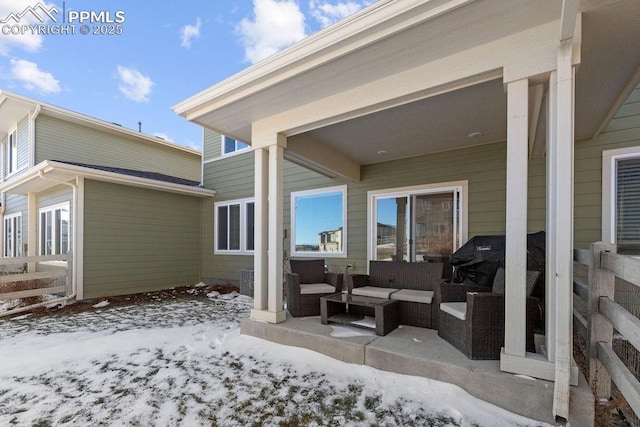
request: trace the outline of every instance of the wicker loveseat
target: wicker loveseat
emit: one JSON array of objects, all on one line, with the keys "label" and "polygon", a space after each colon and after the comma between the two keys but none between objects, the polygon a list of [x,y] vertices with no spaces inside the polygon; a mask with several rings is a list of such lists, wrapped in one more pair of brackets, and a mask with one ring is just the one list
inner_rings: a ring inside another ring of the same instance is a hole
[{"label": "wicker loveseat", "polygon": [[434,304],[434,285],[449,276],[444,263],[418,262],[413,263],[389,261],[370,261],[368,275],[360,274],[347,275],[348,292],[353,294],[395,300],[399,300],[400,323],[406,325],[430,328],[434,328],[433,317],[437,312],[438,304]]},{"label": "wicker loveseat", "polygon": [[320,314],[320,298],[329,295],[341,292],[343,285],[343,275],[338,273],[331,273],[325,272],[325,265],[323,259],[290,259],[291,273],[285,274],[285,288],[286,292],[287,308],[292,317],[315,316]]}]

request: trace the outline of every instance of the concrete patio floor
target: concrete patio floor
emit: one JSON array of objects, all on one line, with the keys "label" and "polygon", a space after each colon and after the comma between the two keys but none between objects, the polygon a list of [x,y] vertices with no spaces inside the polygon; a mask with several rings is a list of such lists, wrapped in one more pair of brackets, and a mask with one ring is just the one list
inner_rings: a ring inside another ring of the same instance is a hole
[{"label": "concrete patio floor", "polygon": [[[272,324],[246,319],[241,322],[241,333],[285,345],[300,347],[321,353],[344,362],[371,366],[378,369],[409,375],[421,376],[458,385],[472,395],[510,411],[533,419],[553,424],[552,411],[554,383],[506,373],[499,370],[499,361],[475,361],[469,359],[448,343],[439,337],[436,330],[406,326],[402,326],[383,337],[373,335],[342,337],[331,336],[333,329],[331,325],[322,325],[319,317],[295,318],[288,316],[284,323]],[[571,388],[570,423],[577,426],[592,426],[594,421],[594,397],[584,377],[580,374],[579,385]]]}]

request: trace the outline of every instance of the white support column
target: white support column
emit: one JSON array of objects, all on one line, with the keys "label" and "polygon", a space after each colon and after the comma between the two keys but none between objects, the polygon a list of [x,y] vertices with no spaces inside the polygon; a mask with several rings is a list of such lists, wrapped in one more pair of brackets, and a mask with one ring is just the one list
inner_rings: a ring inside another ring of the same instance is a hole
[{"label": "white support column", "polygon": [[[38,255],[38,218],[37,197],[37,193],[29,192],[27,196],[27,251],[26,256],[34,256]],[[36,272],[36,263],[29,263],[27,267],[29,272]]]},{"label": "white support column", "polygon": [[556,205],[557,181],[556,174],[558,166],[556,161],[557,139],[556,131],[557,127],[557,76],[555,70],[550,74],[547,103],[546,180],[546,236],[545,283],[545,343],[547,347],[547,359],[551,362],[555,362],[555,335],[556,297],[555,293],[556,273],[556,219],[557,209]]},{"label": "white support column", "polygon": [[271,145],[269,148],[269,203],[268,216],[269,220],[268,265],[268,285],[269,289],[268,296],[268,306],[269,312],[273,317],[273,322],[278,323],[284,321],[286,317],[283,307],[283,193],[283,176],[284,148],[279,145]]},{"label": "white support column", "polygon": [[260,314],[268,309],[268,258],[267,254],[268,244],[268,185],[269,181],[268,154],[267,150],[259,148],[254,150],[254,165],[255,171],[254,194],[255,205],[254,215],[255,219],[254,224],[255,229],[254,234],[254,307],[251,314],[251,318],[256,319],[261,318]]},{"label": "white support column", "polygon": [[283,227],[283,172],[285,137],[274,132],[265,132],[255,126],[252,130],[253,138],[252,143],[255,155],[255,182],[254,186],[255,208],[254,284],[254,308],[251,312],[251,319],[273,323],[278,323],[286,320],[286,314],[283,307],[283,245],[282,241]]},{"label": "white support column", "polygon": [[573,41],[569,39],[561,43],[558,55],[557,78],[557,105],[555,179],[556,194],[555,211],[556,222],[555,226],[556,276],[555,290],[556,302],[556,320],[555,381],[553,415],[568,419],[570,390],[569,392],[572,351],[572,324],[573,306],[572,302],[573,286],[573,222],[574,132],[574,68],[572,62]]},{"label": "white support column", "polygon": [[526,357],[526,296],[527,240],[528,150],[528,78],[516,81],[508,83],[507,90],[507,177],[506,200],[506,236],[505,259],[505,280],[507,284],[505,291],[505,344],[504,353],[511,356]]}]

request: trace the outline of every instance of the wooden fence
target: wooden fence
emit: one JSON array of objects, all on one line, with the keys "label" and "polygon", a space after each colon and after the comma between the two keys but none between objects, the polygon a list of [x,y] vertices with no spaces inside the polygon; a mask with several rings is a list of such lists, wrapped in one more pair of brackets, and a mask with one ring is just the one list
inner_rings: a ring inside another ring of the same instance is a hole
[{"label": "wooden fence", "polygon": [[633,285],[640,287],[640,259],[634,257],[617,254],[615,245],[598,242],[591,245],[590,250],[574,250],[574,261],[588,266],[588,277],[584,279],[576,276],[574,280],[574,293],[586,302],[586,316],[574,309],[574,324],[585,339],[589,381],[596,397],[608,399],[611,395],[611,381],[616,385],[636,415],[640,415],[640,383],[636,377],[625,365],[612,348],[614,330],[636,349],[640,349],[640,319],[632,314],[614,300],[615,282],[617,277]]},{"label": "wooden fence", "polygon": [[[0,258],[0,268],[3,272],[0,275],[0,300],[7,300],[18,299],[51,294],[63,294],[67,295],[71,293],[72,276],[71,259],[71,253],[61,255],[36,256],[24,257]],[[5,292],[8,283],[23,282],[33,282],[40,281],[46,286],[16,291]],[[66,278],[64,285],[56,284],[49,286],[50,282],[60,282],[60,278]],[[60,265],[53,265],[49,264],[47,269],[43,268],[45,264],[41,263],[51,263],[53,262],[61,262]]]}]

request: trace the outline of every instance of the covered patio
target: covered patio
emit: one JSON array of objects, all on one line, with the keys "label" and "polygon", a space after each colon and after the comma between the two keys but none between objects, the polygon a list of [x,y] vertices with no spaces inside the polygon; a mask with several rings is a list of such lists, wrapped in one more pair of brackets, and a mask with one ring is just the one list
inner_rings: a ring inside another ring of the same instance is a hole
[{"label": "covered patio", "polygon": [[[492,213],[503,225],[501,230],[506,236],[506,269],[505,342],[499,363],[462,361],[449,370],[437,366],[442,357],[457,360],[431,330],[419,331],[424,346],[394,340],[407,331],[403,328],[356,351],[373,364],[377,346],[392,348],[394,344],[406,350],[404,369],[453,383],[460,372],[473,372],[464,388],[477,389],[481,398],[490,399],[482,373],[512,378],[511,373],[538,378],[536,396],[540,403],[531,416],[543,420],[565,419],[578,422],[585,385],[572,361],[572,250],[574,246],[574,141],[597,137],[640,80],[640,62],[633,39],[640,38],[640,4],[634,0],[456,1],[414,0],[401,2],[383,0],[173,107],[190,121],[251,144],[254,150],[255,244],[254,259],[255,305],[244,332],[276,341],[278,336],[295,337],[289,344],[302,346],[308,335],[328,338],[326,327],[305,329],[307,324],[288,319],[283,304],[284,162],[289,161],[356,189],[375,179],[377,171],[394,167],[398,160],[440,153],[468,152],[506,140],[506,168],[502,180],[506,206],[501,213]],[[526,232],[541,226],[546,231],[545,354],[525,352],[526,258]],[[482,200],[471,200],[460,221],[458,245],[482,231]],[[347,228],[347,258],[357,258],[362,269],[371,258],[371,234],[357,236]],[[541,192],[533,211],[530,178],[533,164],[542,174]],[[478,184],[470,181],[460,200],[477,197]],[[425,171],[415,170],[416,178]]]}]

